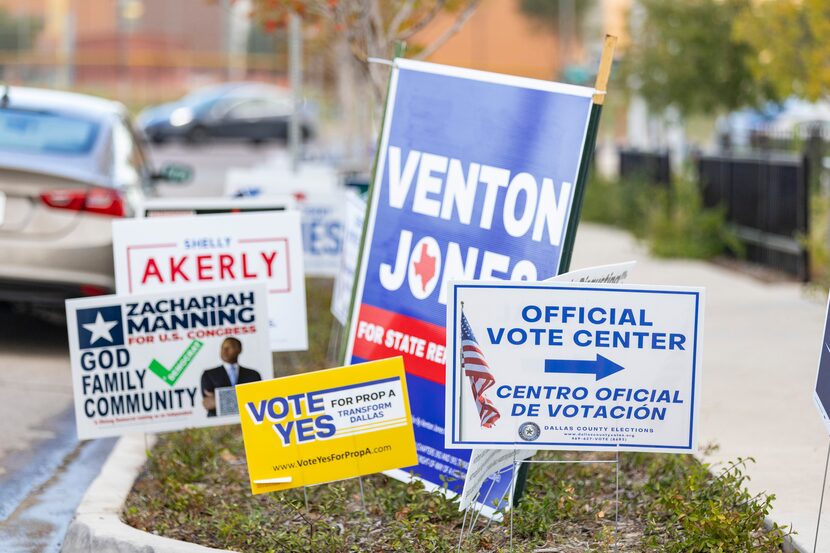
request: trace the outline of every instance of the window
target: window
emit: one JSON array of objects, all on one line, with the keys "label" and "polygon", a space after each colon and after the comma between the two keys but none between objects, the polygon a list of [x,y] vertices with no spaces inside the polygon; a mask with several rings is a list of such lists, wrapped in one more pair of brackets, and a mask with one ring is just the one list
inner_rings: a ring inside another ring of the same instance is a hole
[{"label": "window", "polygon": [[99,125],[92,121],[56,113],[30,111],[6,108],[0,110],[0,149],[33,153],[73,155],[86,155],[92,150],[99,132]]},{"label": "window", "polygon": [[115,183],[117,187],[142,186],[147,183],[147,165],[142,151],[127,123],[119,118],[114,123],[112,132],[113,144],[113,174]]}]

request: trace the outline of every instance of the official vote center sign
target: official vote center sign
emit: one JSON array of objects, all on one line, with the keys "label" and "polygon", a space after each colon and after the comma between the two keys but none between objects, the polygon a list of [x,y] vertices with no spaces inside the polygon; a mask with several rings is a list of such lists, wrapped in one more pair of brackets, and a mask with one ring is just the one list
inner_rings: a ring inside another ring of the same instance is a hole
[{"label": "official vote center sign", "polygon": [[263,280],[267,284],[270,346],[273,351],[307,350],[307,327],[300,215],[294,211],[272,212],[163,217],[114,221],[113,226],[113,246],[116,288],[118,294],[128,294],[183,290],[199,286],[212,286],[241,284]]},{"label": "official vote center sign", "polygon": [[592,284],[459,282],[451,285],[452,300],[448,310],[446,413],[449,428],[445,436],[447,447],[525,448],[534,449],[694,452],[696,448],[696,417],[700,386],[700,348],[703,320],[703,290],[698,288]]},{"label": "official vote center sign", "polygon": [[[345,358],[352,364],[402,354],[412,397],[413,419],[420,463],[393,475],[407,480],[412,473],[430,489],[461,493],[471,451],[444,448],[444,418],[445,330],[449,279],[488,279],[537,280],[557,275],[583,149],[591,106],[592,89],[399,59],[394,64],[376,171],[370,195],[364,244],[359,262]],[[505,496],[511,478],[504,478],[495,487],[483,489],[479,502],[492,506]]]},{"label": "official vote center sign", "polygon": [[[116,436],[133,432],[156,432],[237,423],[239,416],[217,416],[216,408],[222,391],[234,385],[273,377],[272,358],[268,342],[268,324],[265,288],[261,283],[155,294],[116,295],[67,300],[66,309],[77,431],[80,439]],[[232,365],[230,374],[225,363]]]},{"label": "official vote center sign", "polygon": [[280,378],[269,381],[238,386],[236,390],[252,492],[257,494],[334,481],[411,465],[417,460],[402,359],[398,357],[355,366],[336,368]]}]

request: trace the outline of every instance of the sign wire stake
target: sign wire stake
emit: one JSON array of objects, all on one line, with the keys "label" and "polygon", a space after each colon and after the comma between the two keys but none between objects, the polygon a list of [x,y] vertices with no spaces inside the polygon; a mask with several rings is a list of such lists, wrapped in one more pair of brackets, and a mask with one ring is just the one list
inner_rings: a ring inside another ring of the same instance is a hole
[{"label": "sign wire stake", "polygon": [[460,532],[459,539],[457,547],[457,553],[460,553],[463,541],[464,536],[464,532],[468,514],[470,512],[470,508],[464,510],[464,515],[462,521],[462,526]]},{"label": "sign wire stake", "polygon": [[361,501],[362,505],[363,511],[365,514],[367,511],[365,499],[364,488],[363,483],[362,476],[358,476],[360,492]]},{"label": "sign wire stake", "polygon": [[308,498],[307,491],[307,487],[303,485],[303,489],[305,508],[306,512],[308,513],[310,512]]},{"label": "sign wire stake", "polygon": [[[478,518],[482,511],[485,505],[481,504],[475,514],[475,516],[468,530],[468,534],[472,534],[473,528],[474,528]],[[495,483],[495,479],[491,478],[491,482],[487,492],[484,499],[485,501],[489,498]],[[480,496],[480,490],[479,494],[476,498],[475,504]]]},{"label": "sign wire stake", "polygon": [[514,448],[513,455],[513,472],[511,475],[510,505],[510,549],[511,553],[513,552],[513,515],[515,508],[515,499],[514,495],[515,493],[516,475],[515,477],[516,469],[516,451]]},{"label": "sign wire stake", "polygon": [[821,517],[825,490],[827,478],[828,470],[828,465],[830,465],[830,443],[828,443],[828,449],[826,461],[825,465],[824,476],[822,482],[820,501],[818,512],[815,538],[813,550],[813,553],[816,553],[817,549],[817,545],[819,534]]},{"label": "sign wire stake", "polygon": [[615,536],[615,552],[617,552],[619,547],[618,539],[619,537],[619,488],[620,466],[620,453],[618,447],[616,450],[616,461],[615,465],[616,473],[615,496],[615,528],[614,532]]}]

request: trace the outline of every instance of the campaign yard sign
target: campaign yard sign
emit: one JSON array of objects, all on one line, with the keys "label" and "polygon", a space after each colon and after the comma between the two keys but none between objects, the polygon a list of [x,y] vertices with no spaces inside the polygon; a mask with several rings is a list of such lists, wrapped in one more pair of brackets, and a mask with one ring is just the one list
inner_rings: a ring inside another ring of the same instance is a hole
[{"label": "campaign yard sign", "polygon": [[448,309],[449,330],[447,364],[446,415],[449,425],[445,438],[447,447],[471,447],[533,449],[692,452],[696,451],[696,418],[700,392],[700,348],[703,320],[703,290],[698,288],[561,283],[520,283],[454,282],[451,286],[452,301]]},{"label": "campaign yard sign", "polygon": [[[589,119],[593,89],[400,59],[394,64],[368,214],[368,221],[357,276],[355,300],[350,318],[346,360],[355,363],[397,355],[404,356],[419,454],[419,464],[390,474],[405,480],[413,473],[430,489],[461,493],[471,451],[444,448],[444,409],[440,399],[444,394],[446,305],[450,279],[544,279],[557,275]],[[492,498],[504,498],[510,478],[479,499],[490,506]]]},{"label": "campaign yard sign", "polygon": [[273,351],[307,350],[307,327],[300,216],[296,211],[280,212],[241,213],[121,220],[113,222],[113,244],[116,290],[120,294],[130,294],[182,290],[198,286],[232,285],[263,280],[267,284],[270,346]]},{"label": "campaign yard sign", "polygon": [[[182,291],[159,292],[152,294],[113,295],[67,300],[66,309],[78,439],[100,438],[134,432],[157,432],[237,423],[239,416],[217,416],[215,409],[206,399],[216,400],[221,387],[273,377],[272,359],[268,339],[265,285],[260,284]],[[226,362],[232,365],[230,373],[224,366]]]},{"label": "campaign yard sign", "polygon": [[345,327],[347,325],[354,283],[355,271],[360,248],[367,201],[356,190],[347,190],[346,194],[344,236],[339,266],[335,279],[332,293],[331,312],[337,321]]},{"label": "campaign yard sign", "polygon": [[813,396],[814,402],[818,410],[823,422],[830,433],[830,418],[827,413],[830,412],[830,297],[829,295],[826,313],[826,318],[823,332],[815,387]]},{"label": "campaign yard sign", "polygon": [[417,461],[407,388],[402,359],[398,357],[355,366],[324,370],[239,386],[236,389],[252,493],[257,494],[334,481],[411,465]]},{"label": "campaign yard sign", "polygon": [[[535,449],[512,450],[496,449],[481,449],[477,448],[472,451],[462,493],[459,502],[459,510],[465,510],[471,506],[487,481],[491,481],[487,489],[501,481],[503,469],[511,467],[515,463],[530,458],[536,453]],[[551,278],[547,282],[610,283],[615,284],[625,282],[636,264],[635,261],[587,268],[573,271]]]},{"label": "campaign yard sign", "polygon": [[233,213],[243,213],[265,211],[284,211],[296,208],[296,202],[292,196],[271,196],[267,198],[227,198],[205,197],[159,198],[149,198],[140,203],[137,209],[137,217],[156,217],[186,215],[199,215]]},{"label": "campaign yard sign", "polygon": [[310,276],[332,277],[336,276],[343,246],[345,189],[340,183],[340,178],[335,168],[324,163],[303,163],[295,170],[286,159],[249,168],[230,168],[226,174],[225,195],[236,197],[252,197],[269,202],[274,197],[289,195],[295,198],[297,207],[301,212],[305,269],[306,274]]}]

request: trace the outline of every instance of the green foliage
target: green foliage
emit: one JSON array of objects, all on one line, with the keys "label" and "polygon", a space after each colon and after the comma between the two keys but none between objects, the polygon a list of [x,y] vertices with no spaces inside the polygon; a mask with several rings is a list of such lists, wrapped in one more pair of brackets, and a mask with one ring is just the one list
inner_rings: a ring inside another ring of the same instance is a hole
[{"label": "green foliage", "polygon": [[43,23],[41,19],[33,16],[18,16],[12,15],[6,8],[0,8],[0,51],[12,52],[30,50],[43,27]]},{"label": "green foliage", "polygon": [[339,366],[329,355],[328,347],[333,327],[333,318],[330,312],[332,289],[332,283],[331,279],[309,278],[306,282],[306,295],[309,349],[302,352],[295,352],[273,353],[275,376],[282,376],[306,372],[317,369]]},{"label": "green foliage", "polygon": [[582,214],[583,220],[623,227],[648,244],[650,250],[655,256],[705,259],[730,251],[739,255],[744,251],[742,245],[726,223],[723,209],[708,209],[703,206],[701,194],[696,182],[688,177],[679,176],[674,179],[669,190],[640,180],[615,181],[593,176],[587,186]]},{"label": "green foliage", "polygon": [[596,171],[592,171],[587,186],[581,216],[583,220],[621,227],[631,232],[639,238],[643,238],[645,230],[643,223],[644,214],[648,211],[654,187],[641,179],[617,180],[608,179],[597,175]]},{"label": "green foliage", "polygon": [[662,463],[648,463],[647,470],[649,478],[644,488],[644,492],[654,497],[654,507],[647,515],[645,543],[655,551],[671,553],[746,552],[778,550],[790,532],[776,525],[769,531],[761,530],[764,518],[771,510],[773,496],[764,494],[753,496],[744,488],[748,477],[745,473],[746,465],[754,459],[737,459],[714,476],[707,465],[687,462],[682,456],[666,456]]},{"label": "green foliage", "polygon": [[735,21],[734,40],[748,43],[756,54],[748,58],[748,64],[754,78],[768,86],[779,99],[795,95],[815,102],[830,93],[830,43],[827,39],[830,34],[830,0],[772,0],[761,3],[753,2]]},{"label": "green foliage", "polygon": [[702,196],[697,183],[688,177],[675,177],[670,190],[655,190],[644,219],[645,225],[644,235],[652,253],[657,256],[702,259],[712,258],[729,250],[739,254],[743,251],[742,245],[735,234],[728,227],[725,220],[725,213],[722,208],[708,209],[703,207]]},{"label": "green foliage", "polygon": [[810,198],[809,233],[805,236],[798,237],[807,250],[810,268],[810,277],[812,290],[822,297],[826,297],[830,284],[830,244],[828,244],[828,236],[830,236],[830,198],[820,193],[813,193]]},{"label": "green foliage", "polygon": [[625,57],[622,70],[628,81],[628,86],[635,88],[658,112],[673,105],[683,114],[710,114],[723,110],[732,110],[758,101],[771,95],[771,89],[760,84],[749,67],[749,61],[755,54],[753,47],[740,36],[734,34],[732,28],[734,20],[750,6],[752,0],[687,0],[676,2],[661,0],[641,0],[643,18],[638,24],[636,15],[632,16],[632,44]]},{"label": "green foliage", "polygon": [[[558,25],[562,6],[560,0],[521,0],[520,5],[521,11],[527,16],[549,25]],[[577,20],[577,26],[579,26],[585,15],[595,4],[595,0],[570,0],[574,5],[574,14]]]}]

